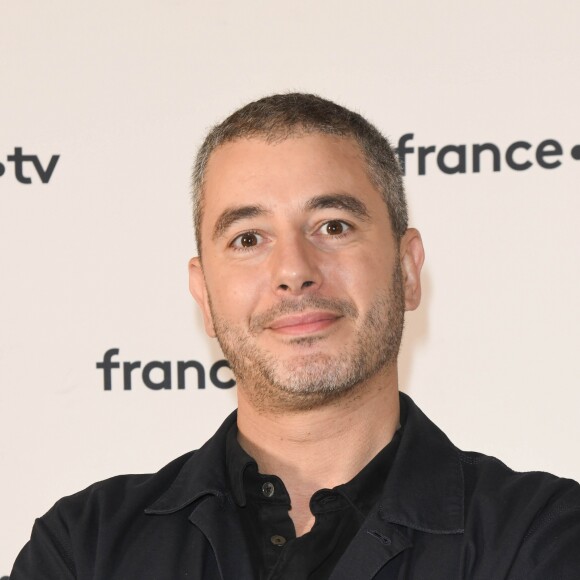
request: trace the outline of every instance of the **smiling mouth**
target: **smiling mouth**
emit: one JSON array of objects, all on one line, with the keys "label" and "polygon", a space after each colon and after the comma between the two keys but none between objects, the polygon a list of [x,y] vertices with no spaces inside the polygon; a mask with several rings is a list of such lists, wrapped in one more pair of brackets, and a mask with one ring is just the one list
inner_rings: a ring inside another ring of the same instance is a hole
[{"label": "smiling mouth", "polygon": [[277,319],[267,327],[268,329],[280,334],[295,335],[299,335],[312,334],[326,329],[343,316],[330,312],[311,312],[285,316]]}]

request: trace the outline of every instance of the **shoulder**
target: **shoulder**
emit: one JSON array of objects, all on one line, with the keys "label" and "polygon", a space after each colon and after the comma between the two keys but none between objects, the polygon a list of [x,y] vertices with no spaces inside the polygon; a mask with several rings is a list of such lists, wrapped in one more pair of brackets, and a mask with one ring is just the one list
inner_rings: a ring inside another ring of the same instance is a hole
[{"label": "shoulder", "polygon": [[580,508],[580,486],[577,482],[540,471],[528,472],[517,472],[495,457],[476,452],[461,450],[453,444],[441,429],[431,422],[408,396],[401,394],[402,414],[405,420],[405,429],[411,431],[406,435],[412,441],[405,447],[416,463],[418,458],[429,464],[431,471],[427,475],[423,470],[418,474],[423,477],[428,476],[432,478],[451,465],[444,481],[449,485],[452,481],[459,488],[463,488],[465,512],[468,516],[470,508],[485,506],[488,511],[501,511],[508,514],[516,510],[525,510],[536,511],[555,506],[575,512]]},{"label": "shoulder", "polygon": [[71,579],[76,577],[80,566],[95,561],[97,548],[117,536],[119,530],[141,526],[146,508],[158,498],[176,478],[195,452],[191,452],[174,460],[155,474],[120,475],[93,484],[81,491],[62,498],[45,514],[36,520],[30,539],[17,558],[11,578],[36,578],[41,569],[45,578]]},{"label": "shoulder", "polygon": [[495,457],[476,452],[469,452],[456,449],[463,473],[466,499],[474,500],[478,499],[483,500],[493,498],[501,503],[507,501],[514,502],[518,505],[532,504],[537,506],[549,504],[555,501],[580,509],[580,484],[570,479],[562,478],[542,471],[520,472],[515,471]]},{"label": "shoulder", "polygon": [[521,577],[536,578],[529,571],[536,573],[554,573],[556,569],[562,578],[568,578],[570,572],[580,565],[580,485],[575,481],[543,472],[516,472],[494,457],[478,453],[457,450],[464,478],[465,502],[465,527],[466,537],[486,537],[486,550],[499,559],[512,552],[515,559],[512,563],[514,573],[521,569]]},{"label": "shoulder", "polygon": [[126,513],[145,510],[152,503],[170,486],[185,465],[196,452],[192,451],[175,459],[155,473],[118,475],[95,483],[75,494],[63,497],[54,506],[44,517],[62,517],[79,522],[87,517],[96,518],[105,518],[109,515]]},{"label": "shoulder", "polygon": [[[516,472],[494,457],[458,449],[438,427],[432,423],[408,397],[402,397],[406,414],[405,428],[407,441],[401,440],[401,449],[405,450],[403,474],[414,481],[423,494],[419,499],[416,495],[410,499],[421,504],[421,523],[429,513],[436,515],[435,522],[448,520],[448,529],[460,530],[462,547],[461,558],[463,568],[468,578],[509,578],[531,580],[549,578],[578,578],[580,563],[580,485],[574,481],[542,472]],[[409,496],[403,484],[405,479],[400,478],[396,493]]]}]

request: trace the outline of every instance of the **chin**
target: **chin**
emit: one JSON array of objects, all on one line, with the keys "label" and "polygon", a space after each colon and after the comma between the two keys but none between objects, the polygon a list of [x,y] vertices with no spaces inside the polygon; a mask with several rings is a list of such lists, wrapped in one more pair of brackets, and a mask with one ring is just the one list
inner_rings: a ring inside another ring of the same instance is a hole
[{"label": "chin", "polygon": [[296,356],[278,364],[276,368],[271,371],[269,379],[274,386],[283,391],[289,393],[316,394],[342,392],[351,388],[358,381],[358,373],[340,357],[318,352],[306,355]]}]

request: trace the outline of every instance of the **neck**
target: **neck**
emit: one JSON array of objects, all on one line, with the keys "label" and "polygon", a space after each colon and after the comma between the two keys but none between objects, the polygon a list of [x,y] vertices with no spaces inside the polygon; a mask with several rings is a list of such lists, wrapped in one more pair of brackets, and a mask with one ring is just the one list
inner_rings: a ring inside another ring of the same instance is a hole
[{"label": "neck", "polygon": [[282,411],[253,406],[243,385],[238,385],[238,436],[241,446],[256,460],[260,473],[276,475],[282,479],[291,498],[292,508],[290,515],[294,521],[298,536],[309,530],[315,520],[309,509],[310,498],[318,489],[335,487],[352,479],[386,445],[390,442],[399,424],[399,404],[396,366],[392,367],[359,386],[343,398],[313,409],[296,411]]}]

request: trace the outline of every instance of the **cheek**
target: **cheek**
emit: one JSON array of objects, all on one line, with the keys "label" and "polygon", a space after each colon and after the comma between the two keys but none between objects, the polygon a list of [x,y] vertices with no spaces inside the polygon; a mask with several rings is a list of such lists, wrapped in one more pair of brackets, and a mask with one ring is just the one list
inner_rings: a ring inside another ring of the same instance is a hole
[{"label": "cheek", "polygon": [[249,272],[245,269],[238,269],[230,267],[225,269],[220,269],[220,274],[211,272],[205,273],[214,314],[222,318],[235,322],[249,319],[259,305],[260,297],[264,297],[264,275],[258,271]]},{"label": "cheek", "polygon": [[393,261],[383,254],[378,252],[374,254],[368,253],[351,256],[347,259],[339,262],[330,262],[325,265],[325,281],[337,290],[341,289],[349,295],[353,300],[357,301],[357,297],[364,302],[366,296],[373,296],[378,289],[390,287],[391,273],[393,269]]}]

